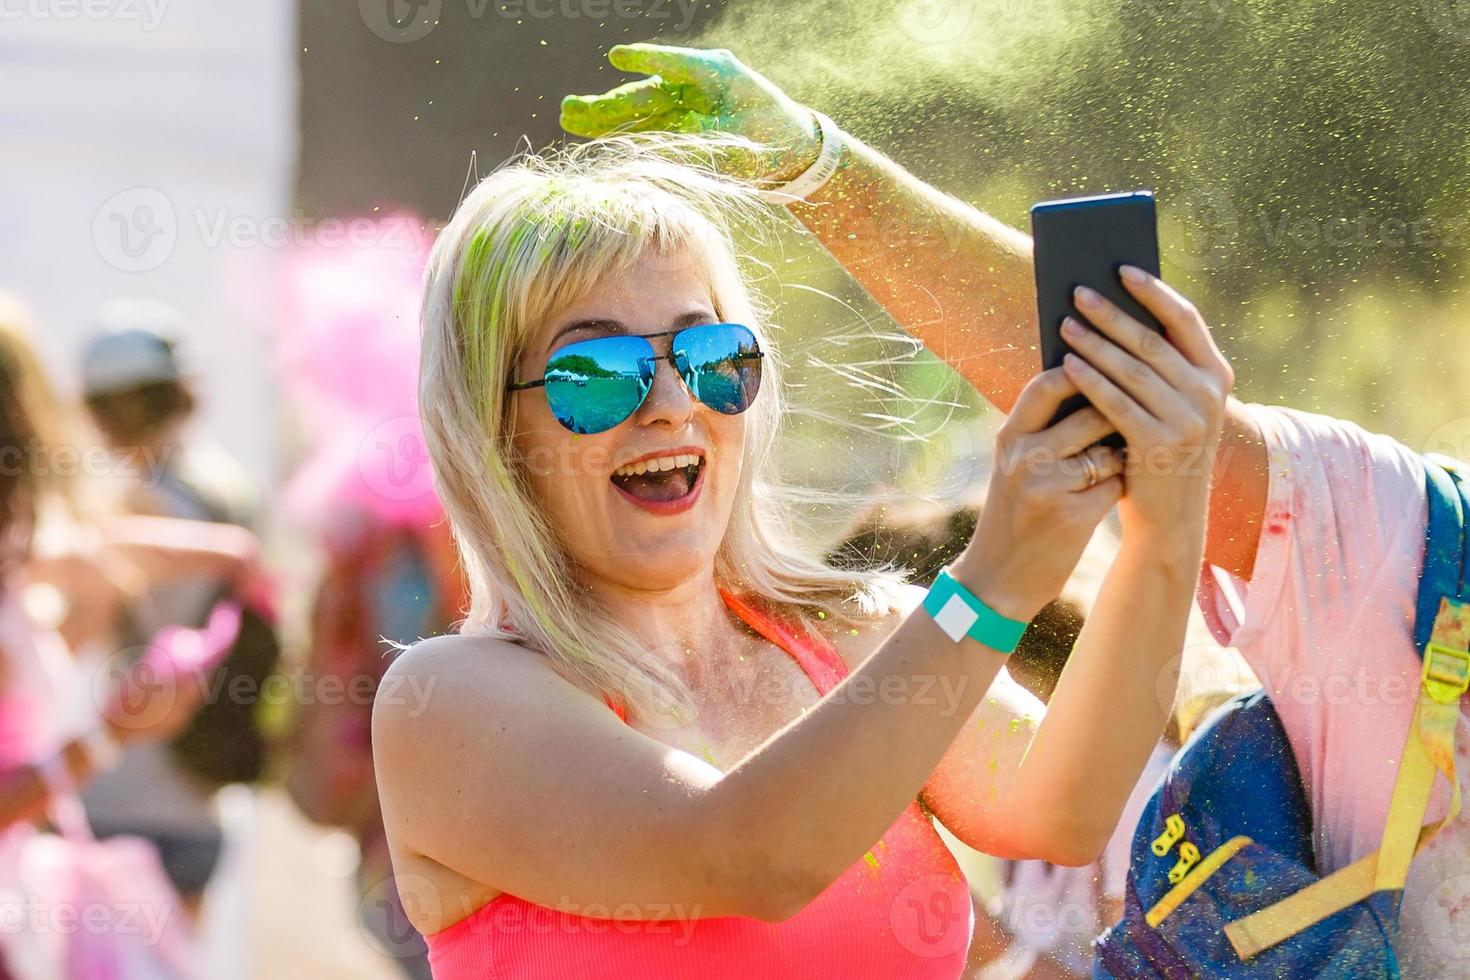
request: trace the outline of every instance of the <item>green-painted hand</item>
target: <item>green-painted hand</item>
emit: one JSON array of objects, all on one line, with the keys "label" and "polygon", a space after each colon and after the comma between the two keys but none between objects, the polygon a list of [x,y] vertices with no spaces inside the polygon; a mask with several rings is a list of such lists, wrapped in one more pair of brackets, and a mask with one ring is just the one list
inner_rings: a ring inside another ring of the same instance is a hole
[{"label": "green-painted hand", "polygon": [[599,96],[568,96],[562,101],[560,123],[569,134],[596,138],[613,133],[652,131],[696,132],[719,131],[739,135],[761,146],[759,151],[734,151],[720,154],[720,166],[732,176],[759,181],[785,181],[799,174],[817,158],[821,144],[820,131],[812,114],[755,71],[741,64],[729,50],[685,48],[642,43],[613,46],[608,55],[612,65],[622,71],[645,73],[651,77],[621,85]]}]

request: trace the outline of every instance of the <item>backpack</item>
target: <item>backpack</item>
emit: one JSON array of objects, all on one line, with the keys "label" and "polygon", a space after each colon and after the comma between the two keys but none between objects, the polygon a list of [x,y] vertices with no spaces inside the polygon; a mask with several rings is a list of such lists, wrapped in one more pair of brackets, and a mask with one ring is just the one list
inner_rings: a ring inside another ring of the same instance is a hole
[{"label": "backpack", "polygon": [[[1142,814],[1134,837],[1122,919],[1095,941],[1094,978],[1399,977],[1392,944],[1402,891],[1412,857],[1459,812],[1460,791],[1454,768],[1454,745],[1461,698],[1470,686],[1470,595],[1466,591],[1470,498],[1453,461],[1434,456],[1425,460],[1429,513],[1424,564],[1416,608],[1415,641],[1424,663],[1417,703],[1397,775],[1380,849],[1324,878],[1318,874],[1313,850],[1311,813],[1287,735],[1264,690],[1240,696],[1219,708],[1180,750]],[[1450,809],[1442,822],[1420,827],[1437,772],[1446,775],[1454,789]]]}]

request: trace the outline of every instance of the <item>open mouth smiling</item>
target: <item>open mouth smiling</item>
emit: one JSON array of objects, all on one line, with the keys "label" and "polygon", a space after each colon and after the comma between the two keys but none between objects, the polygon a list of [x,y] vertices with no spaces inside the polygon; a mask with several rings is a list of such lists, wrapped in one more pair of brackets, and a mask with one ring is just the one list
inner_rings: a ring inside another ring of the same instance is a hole
[{"label": "open mouth smiling", "polygon": [[620,467],[611,474],[610,479],[615,489],[630,503],[656,513],[677,513],[693,505],[702,487],[706,460],[704,450],[694,447],[682,447],[672,450],[650,453]]}]

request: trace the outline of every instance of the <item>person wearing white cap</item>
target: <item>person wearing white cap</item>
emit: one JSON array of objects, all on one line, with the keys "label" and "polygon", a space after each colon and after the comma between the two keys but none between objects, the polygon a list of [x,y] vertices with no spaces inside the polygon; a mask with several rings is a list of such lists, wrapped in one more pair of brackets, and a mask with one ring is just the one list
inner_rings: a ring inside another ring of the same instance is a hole
[{"label": "person wearing white cap", "polygon": [[[125,508],[134,513],[243,525],[253,524],[254,492],[251,478],[240,464],[188,425],[196,406],[193,380],[178,354],[185,321],[177,309],[157,300],[122,297],[102,306],[95,318],[96,333],[83,352],[81,367],[83,393],[90,415],[116,459]],[[158,845],[167,871],[188,905],[197,906],[219,862],[224,841],[212,802],[213,790],[185,761],[177,745],[155,744],[128,750],[117,768],[89,784],[83,797],[90,817],[100,834],[127,833],[148,837]],[[222,581],[195,579],[149,592],[131,611],[135,634],[144,638],[164,624],[201,624],[221,592]],[[248,742],[255,732],[231,732],[228,741]]]}]

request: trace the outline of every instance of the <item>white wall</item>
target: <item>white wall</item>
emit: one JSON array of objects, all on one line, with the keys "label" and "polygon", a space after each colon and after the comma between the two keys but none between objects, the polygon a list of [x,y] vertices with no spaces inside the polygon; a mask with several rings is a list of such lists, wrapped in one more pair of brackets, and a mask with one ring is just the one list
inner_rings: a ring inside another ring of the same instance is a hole
[{"label": "white wall", "polygon": [[0,289],[17,294],[37,315],[39,348],[61,383],[72,391],[80,347],[90,333],[89,318],[104,300],[119,294],[154,296],[179,306],[187,319],[186,350],[200,377],[205,427],[265,481],[275,475],[276,411],[268,377],[269,269],[280,250],[267,243],[290,222],[296,147],[296,81],[295,2],[274,0],[0,0]]}]

